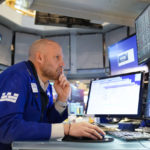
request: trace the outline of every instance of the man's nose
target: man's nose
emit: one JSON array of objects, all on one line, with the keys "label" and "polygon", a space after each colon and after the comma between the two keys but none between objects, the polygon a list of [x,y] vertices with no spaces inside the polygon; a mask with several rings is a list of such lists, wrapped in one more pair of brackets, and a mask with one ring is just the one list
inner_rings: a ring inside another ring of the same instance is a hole
[{"label": "man's nose", "polygon": [[63,68],[65,65],[64,60],[62,58],[61,65]]}]

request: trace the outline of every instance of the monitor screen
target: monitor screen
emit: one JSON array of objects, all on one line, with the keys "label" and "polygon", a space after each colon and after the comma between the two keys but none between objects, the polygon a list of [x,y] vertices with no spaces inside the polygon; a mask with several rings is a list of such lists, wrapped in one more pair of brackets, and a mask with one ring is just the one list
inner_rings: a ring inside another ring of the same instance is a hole
[{"label": "monitor screen", "polygon": [[136,35],[133,35],[129,37],[114,44],[108,47],[108,53],[110,65],[111,75],[115,75],[120,74],[132,72],[143,70],[145,70],[143,66],[138,66],[137,51]]},{"label": "monitor screen", "polygon": [[141,114],[141,102],[142,104],[141,94],[143,77],[143,73],[141,72],[133,72],[135,73],[131,73],[114,76],[104,78],[92,81],[91,82],[88,99],[87,105],[86,114],[98,116],[108,116],[133,117],[139,117]]},{"label": "monitor screen", "polygon": [[136,30],[137,39],[138,55],[138,60],[139,64],[141,64],[146,63],[150,61],[150,5],[136,18],[135,22]]},{"label": "monitor screen", "polygon": [[[150,5],[148,5],[141,13],[136,19],[135,22],[136,30],[137,40],[138,56],[138,63],[141,64],[147,64],[149,67],[150,69]],[[150,72],[149,75],[148,84],[147,95],[145,109],[145,113],[144,117],[146,118],[150,118]]]}]

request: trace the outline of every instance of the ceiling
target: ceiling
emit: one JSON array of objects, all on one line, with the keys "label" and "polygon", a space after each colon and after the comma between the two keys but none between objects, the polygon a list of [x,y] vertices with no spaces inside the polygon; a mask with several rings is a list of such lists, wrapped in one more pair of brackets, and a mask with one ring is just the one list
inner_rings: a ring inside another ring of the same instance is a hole
[{"label": "ceiling", "polygon": [[150,2],[150,0],[33,0],[33,2],[31,6],[31,9],[38,10],[42,12],[46,12],[59,14],[69,16],[82,18],[92,20],[98,22],[103,22],[105,21],[114,24],[133,26],[134,24],[134,20],[137,16]]},{"label": "ceiling", "polygon": [[[92,31],[106,32],[111,30],[126,25],[124,26],[129,26],[134,27],[134,23],[135,19],[142,11],[146,6],[150,4],[150,0],[25,0],[23,1],[27,3],[25,7],[31,8],[30,9],[48,13],[61,15],[66,16],[79,18],[86,19],[90,20],[90,22],[99,24],[103,25],[103,29],[96,30],[90,29],[92,30],[81,29],[56,28],[49,26],[41,28],[39,26],[34,25],[34,27],[31,26],[28,18],[28,22],[24,23],[25,19],[25,17],[18,23],[17,15],[16,14],[14,18],[6,15],[6,10],[4,14],[4,11],[6,6],[3,6],[3,10],[1,5],[0,7],[0,22],[14,29],[14,30],[18,30],[28,32],[33,32],[45,35],[49,32],[53,33],[62,32],[62,33],[67,31],[70,32],[74,31],[85,32],[94,32]],[[12,15],[12,13],[8,11],[8,15]],[[103,24],[107,22],[107,23],[110,23],[106,25]],[[34,21],[31,22],[34,24]],[[15,23],[15,19],[17,20]]]}]

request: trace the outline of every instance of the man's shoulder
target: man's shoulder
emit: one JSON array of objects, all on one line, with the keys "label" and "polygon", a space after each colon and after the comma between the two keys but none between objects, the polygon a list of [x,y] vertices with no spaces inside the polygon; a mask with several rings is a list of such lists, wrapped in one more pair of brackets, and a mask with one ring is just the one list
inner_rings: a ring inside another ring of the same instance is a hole
[{"label": "man's shoulder", "polygon": [[24,61],[13,65],[9,67],[0,74],[1,78],[3,76],[11,76],[15,74],[16,76],[16,74],[20,75],[18,74],[23,74],[28,71],[26,71],[27,69],[26,62]]},{"label": "man's shoulder", "polygon": [[12,69],[14,68],[15,70],[15,68],[20,69],[18,68],[22,69],[23,66],[23,69],[26,65],[26,61],[22,61],[22,62],[17,63],[13,65],[8,68],[9,70],[9,68]]}]

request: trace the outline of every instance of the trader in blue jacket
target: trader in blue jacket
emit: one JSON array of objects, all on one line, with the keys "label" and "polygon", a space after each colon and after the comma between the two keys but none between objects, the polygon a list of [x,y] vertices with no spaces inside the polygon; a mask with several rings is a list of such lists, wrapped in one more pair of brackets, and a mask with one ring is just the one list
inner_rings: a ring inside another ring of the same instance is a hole
[{"label": "trader in blue jacket", "polygon": [[[81,136],[89,137],[95,139],[102,138],[99,133],[105,134],[101,129],[94,125],[88,123],[82,122],[83,123],[66,124],[60,123],[68,117],[67,108],[67,100],[70,93],[70,85],[65,76],[63,72],[64,63],[63,58],[62,50],[60,46],[56,42],[45,39],[41,39],[34,42],[31,46],[29,50],[29,60],[14,65],[10,67],[0,74],[0,150],[11,150],[11,142],[16,140],[27,141],[48,140],[52,138],[63,137],[64,135]],[[49,83],[49,79],[54,81],[54,87],[58,95],[56,102],[53,103],[52,88]]]}]

